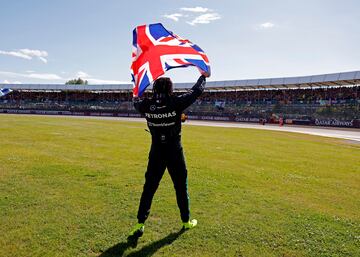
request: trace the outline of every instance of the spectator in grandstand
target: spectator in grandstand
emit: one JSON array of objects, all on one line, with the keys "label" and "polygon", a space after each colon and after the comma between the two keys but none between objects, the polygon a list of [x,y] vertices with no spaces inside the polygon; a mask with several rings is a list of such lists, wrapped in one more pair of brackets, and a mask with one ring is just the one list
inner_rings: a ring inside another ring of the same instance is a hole
[{"label": "spectator in grandstand", "polygon": [[177,203],[180,211],[183,229],[190,229],[197,225],[197,219],[190,220],[189,199],[187,188],[187,171],[181,141],[181,115],[184,110],[193,103],[202,94],[205,84],[205,78],[209,76],[206,74],[200,76],[197,82],[188,93],[177,96],[173,95],[173,85],[170,78],[160,78],[155,81],[153,87],[153,97],[144,99],[134,98],[134,106],[140,113],[144,114],[152,137],[152,141],[143,190],[137,216],[138,222],[129,233],[129,239],[137,238],[143,234],[144,230],[144,223],[148,217],[153,197],[157,189],[166,168],[167,168],[173,182],[176,193]]}]

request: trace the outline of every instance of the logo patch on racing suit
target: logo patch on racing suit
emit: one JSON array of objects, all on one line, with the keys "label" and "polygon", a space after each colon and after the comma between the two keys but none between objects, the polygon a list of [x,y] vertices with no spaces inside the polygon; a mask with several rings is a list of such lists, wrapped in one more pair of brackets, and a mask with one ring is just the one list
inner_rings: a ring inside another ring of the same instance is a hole
[{"label": "logo patch on racing suit", "polygon": [[159,103],[155,101],[149,104],[147,109],[144,113],[150,131],[154,139],[160,142],[166,142],[172,138],[180,135],[181,127],[181,114],[176,111],[175,107],[172,103],[171,99],[167,99],[167,101],[162,101]]}]

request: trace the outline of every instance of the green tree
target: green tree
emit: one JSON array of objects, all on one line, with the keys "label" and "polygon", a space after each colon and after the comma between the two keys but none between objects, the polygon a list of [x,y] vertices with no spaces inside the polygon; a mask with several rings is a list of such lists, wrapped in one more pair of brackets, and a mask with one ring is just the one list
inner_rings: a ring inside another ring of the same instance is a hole
[{"label": "green tree", "polygon": [[73,79],[66,82],[65,84],[68,85],[87,85],[88,83],[88,81],[86,80],[80,79],[82,78],[76,78],[78,79]]}]

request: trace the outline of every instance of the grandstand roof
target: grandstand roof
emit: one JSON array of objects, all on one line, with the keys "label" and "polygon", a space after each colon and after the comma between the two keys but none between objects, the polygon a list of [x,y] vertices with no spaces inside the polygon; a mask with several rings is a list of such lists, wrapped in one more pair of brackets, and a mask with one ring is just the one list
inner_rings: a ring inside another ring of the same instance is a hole
[{"label": "grandstand roof", "polygon": [[[207,82],[207,88],[211,90],[244,90],[267,89],[276,89],[299,88],[322,87],[356,85],[360,85],[360,71],[354,71],[348,72],[306,76],[261,79],[236,80],[218,81],[213,81]],[[132,90],[132,84],[120,84],[86,85],[75,85],[53,84],[0,84],[0,87],[6,87],[15,90],[48,91],[63,91],[67,90],[72,91],[127,91]],[[175,83],[174,89],[179,91],[191,88],[194,83]]]}]

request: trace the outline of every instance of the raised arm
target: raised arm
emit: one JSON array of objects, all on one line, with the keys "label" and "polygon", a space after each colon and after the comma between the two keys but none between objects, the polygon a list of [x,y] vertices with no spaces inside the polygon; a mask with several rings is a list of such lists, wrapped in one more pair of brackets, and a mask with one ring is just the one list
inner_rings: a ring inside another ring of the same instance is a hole
[{"label": "raised arm", "polygon": [[133,101],[134,107],[137,111],[141,113],[145,113],[145,105],[146,103],[145,104],[146,97],[145,99],[141,99],[138,97],[133,97]]},{"label": "raised arm", "polygon": [[180,111],[182,111],[184,110],[196,101],[197,98],[201,95],[205,88],[206,81],[206,77],[203,75],[201,75],[194,86],[186,93],[181,95],[177,97],[177,106]]}]

